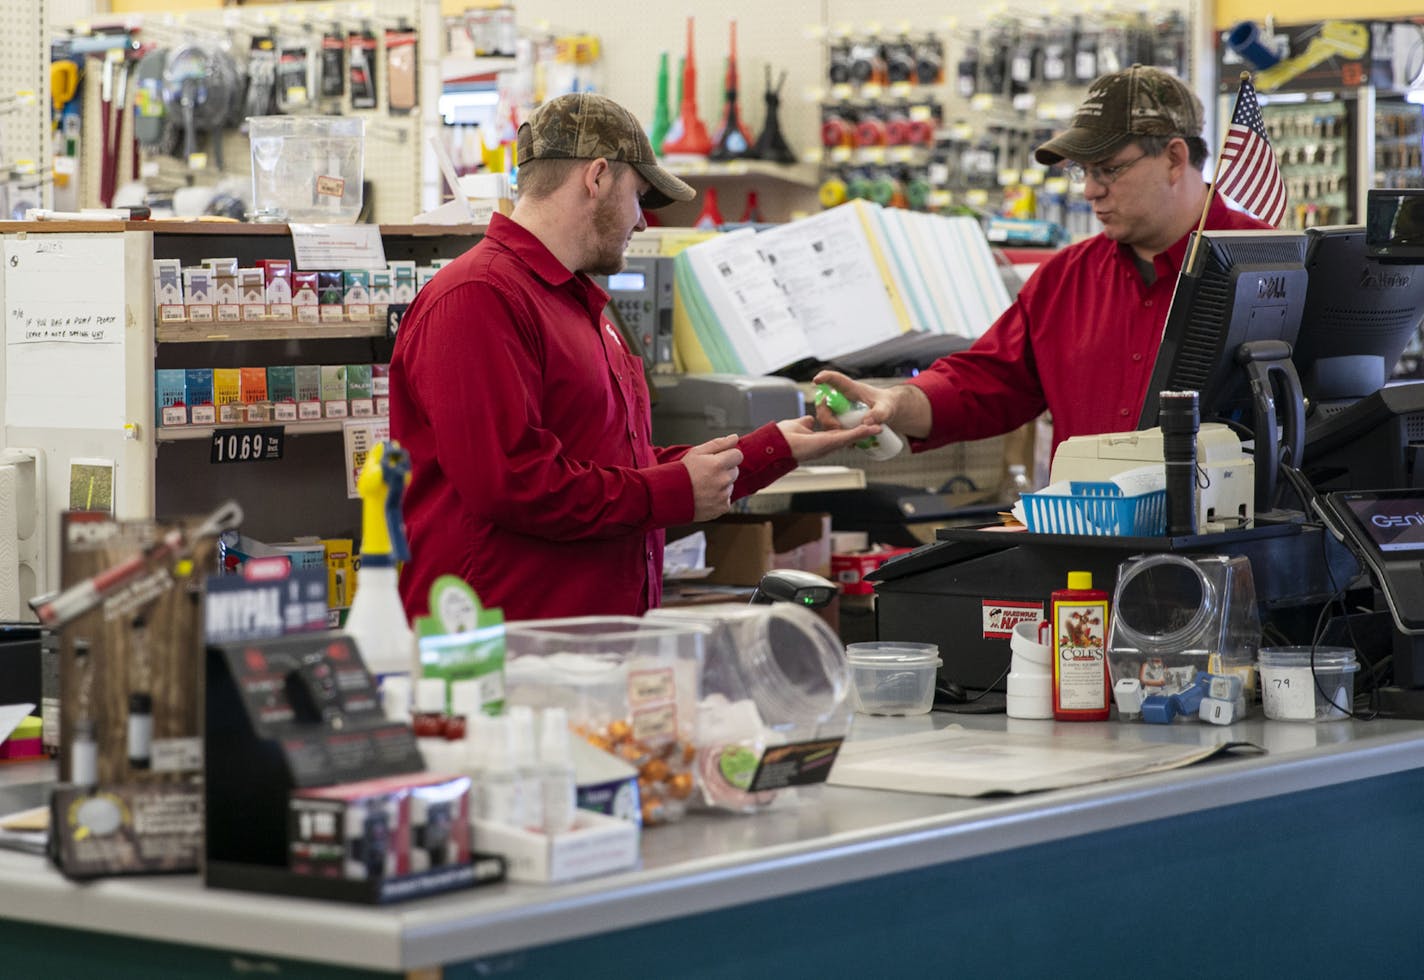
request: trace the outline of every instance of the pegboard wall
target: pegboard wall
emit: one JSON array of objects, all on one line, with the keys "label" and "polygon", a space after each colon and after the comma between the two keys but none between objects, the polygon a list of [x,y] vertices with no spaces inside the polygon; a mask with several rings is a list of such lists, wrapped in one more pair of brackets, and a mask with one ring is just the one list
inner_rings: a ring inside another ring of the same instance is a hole
[{"label": "pegboard wall", "polygon": [[50,165],[49,112],[49,77],[46,20],[47,0],[9,1],[0,3],[0,175],[27,168],[42,184]]},{"label": "pegboard wall", "polygon": [[[277,37],[316,35],[335,25],[343,32],[369,28],[377,37],[376,65],[377,109],[353,110],[349,85],[344,83],[341,96],[328,104],[342,115],[366,119],[363,177],[371,186],[371,221],[390,224],[406,223],[420,211],[420,154],[422,121],[419,111],[400,116],[387,111],[389,89],[384,30],[404,25],[413,28],[419,23],[421,0],[381,0],[377,2],[333,3],[293,3],[128,17],[121,20],[140,31],[142,42],[170,48],[196,42],[224,48],[241,67],[246,62],[253,37],[276,33]],[[169,191],[192,184],[213,185],[226,179],[250,196],[251,159],[248,138],[239,127],[223,130],[220,147],[213,147],[205,134],[197,141],[203,165],[195,169],[181,156],[142,152],[140,168],[151,187]],[[84,134],[80,164],[81,207],[100,206],[101,141],[92,135],[101,133],[101,62],[91,57],[84,78]],[[134,178],[126,121],[119,160],[117,187]]]},{"label": "pegboard wall", "polygon": [[[1080,14],[1087,22],[1116,13],[1177,11],[1187,20],[1192,47],[1188,54],[1194,79],[1199,75],[1200,51],[1209,32],[1198,0],[1065,0],[1049,8],[975,3],[964,0],[784,0],[773,3],[729,2],[724,4],[616,2],[590,6],[570,0],[513,0],[521,32],[589,30],[602,41],[602,91],[627,106],[646,122],[653,117],[659,53],[669,51],[674,68],[684,52],[687,17],[694,17],[698,108],[710,130],[720,118],[723,99],[723,75],[732,18],[737,24],[741,116],[756,133],[764,120],[762,92],[765,66],[789,73],[779,117],[789,142],[797,152],[819,146],[820,102],[828,83],[827,39],[837,32],[888,35],[903,31],[938,34],[945,42],[945,63],[952,80],[953,66],[974,32],[994,20],[1009,17],[1031,22],[1051,16],[1059,21]],[[954,96],[950,79],[943,87],[947,113],[970,115],[970,104]],[[1075,105],[1080,91],[1067,96],[1067,111]]]}]

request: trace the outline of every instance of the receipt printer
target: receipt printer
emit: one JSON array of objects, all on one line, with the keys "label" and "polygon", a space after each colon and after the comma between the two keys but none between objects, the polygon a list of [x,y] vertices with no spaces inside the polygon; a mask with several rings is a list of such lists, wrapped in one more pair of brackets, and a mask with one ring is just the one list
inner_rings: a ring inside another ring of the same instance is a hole
[{"label": "receipt printer", "polygon": [[[1220,423],[1205,423],[1200,426],[1197,441],[1198,480],[1199,491],[1198,526],[1205,531],[1214,522],[1233,528],[1250,524],[1254,518],[1254,461],[1243,453],[1240,440],[1230,428]],[[1050,482],[1056,484],[1062,481],[1107,481],[1128,470],[1164,461],[1163,442],[1160,427],[1150,429],[1068,438],[1057,448],[1051,467]]]},{"label": "receipt printer", "polygon": [[652,419],[654,442],[662,446],[702,443],[710,439],[734,433],[746,434],[768,422],[797,418],[805,414],[805,400],[801,388],[789,379],[770,376],[748,376],[716,373],[689,375],[654,375]]}]

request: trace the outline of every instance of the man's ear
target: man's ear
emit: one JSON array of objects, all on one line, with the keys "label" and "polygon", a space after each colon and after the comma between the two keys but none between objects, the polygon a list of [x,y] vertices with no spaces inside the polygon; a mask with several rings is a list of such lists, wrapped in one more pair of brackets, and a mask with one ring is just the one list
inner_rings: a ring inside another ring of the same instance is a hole
[{"label": "man's ear", "polygon": [[1190,159],[1190,150],[1185,140],[1179,137],[1175,137],[1169,142],[1166,150],[1171,168],[1175,171],[1181,171],[1191,166]]},{"label": "man's ear", "polygon": [[582,185],[585,193],[590,199],[595,199],[599,196],[603,179],[612,177],[611,166],[605,158],[598,158],[588,162],[581,170]]}]

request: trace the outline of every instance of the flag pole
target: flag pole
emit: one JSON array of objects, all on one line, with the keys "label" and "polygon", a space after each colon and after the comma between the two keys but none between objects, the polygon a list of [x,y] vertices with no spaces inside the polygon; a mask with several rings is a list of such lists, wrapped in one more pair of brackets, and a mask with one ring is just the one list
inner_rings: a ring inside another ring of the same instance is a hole
[{"label": "flag pole", "polygon": [[[1191,251],[1184,266],[1184,271],[1193,268],[1197,253],[1201,243],[1201,233],[1206,222],[1211,202],[1214,196],[1222,162],[1222,155],[1225,145],[1225,135],[1222,144],[1214,163],[1212,179],[1207,186],[1207,192],[1196,232]],[[1239,81],[1243,82],[1250,79],[1250,73],[1242,70]],[[1240,98],[1240,85],[1235,100]],[[1233,119],[1235,112],[1235,102],[1233,102]]]}]

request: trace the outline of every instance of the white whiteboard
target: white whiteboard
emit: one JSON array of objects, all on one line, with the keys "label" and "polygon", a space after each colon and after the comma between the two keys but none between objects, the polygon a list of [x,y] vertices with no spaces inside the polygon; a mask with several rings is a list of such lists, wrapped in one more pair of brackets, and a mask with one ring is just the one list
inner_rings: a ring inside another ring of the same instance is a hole
[{"label": "white whiteboard", "polygon": [[121,430],[125,422],[124,291],[124,236],[106,233],[98,236],[56,235],[6,239],[3,244],[6,360],[3,418],[8,426]]}]

